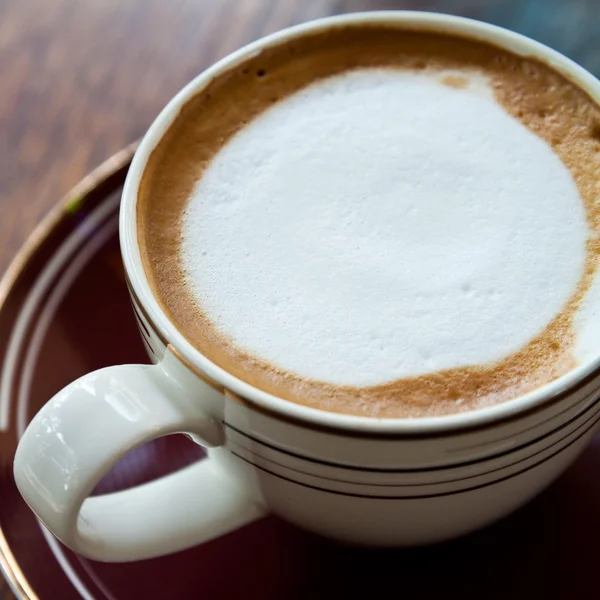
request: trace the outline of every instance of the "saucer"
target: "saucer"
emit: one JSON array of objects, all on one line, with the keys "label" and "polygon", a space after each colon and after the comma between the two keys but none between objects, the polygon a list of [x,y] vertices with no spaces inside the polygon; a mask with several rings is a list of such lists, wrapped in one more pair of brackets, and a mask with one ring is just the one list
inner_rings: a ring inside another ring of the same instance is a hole
[{"label": "saucer", "polygon": [[[600,436],[553,486],[520,511],[482,531],[446,544],[424,548],[377,550],[341,546],[298,529],[272,516],[208,543],[167,557],[126,564],[106,564],[87,560],[71,552],[46,531],[20,497],[13,480],[12,463],[17,441],[33,415],[61,387],[87,372],[112,364],[148,362],[129,302],[119,251],[117,227],[120,193],[134,148],[125,149],[91,174],[39,225],[0,283],[0,567],[16,598],[48,600],[93,600],[231,598],[273,599],[374,597],[395,591],[396,596],[427,598],[570,598],[591,595],[597,587],[597,550],[600,537]],[[134,486],[202,459],[204,451],[183,436],[169,436],[132,451],[99,485],[95,493],[106,493]],[[0,581],[0,600],[10,597]]]}]

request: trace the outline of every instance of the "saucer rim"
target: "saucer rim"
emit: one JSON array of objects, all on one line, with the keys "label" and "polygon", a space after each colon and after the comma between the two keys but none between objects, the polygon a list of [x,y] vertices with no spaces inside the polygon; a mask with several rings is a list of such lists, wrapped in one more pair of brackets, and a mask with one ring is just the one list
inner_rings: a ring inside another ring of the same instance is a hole
[{"label": "saucer rim", "polygon": [[[112,177],[124,170],[122,184],[139,142],[136,141],[117,152],[91,171],[57,202],[29,235],[0,279],[0,314],[4,310],[14,289],[36,255],[52,233],[64,220],[87,204],[91,194]],[[35,593],[12,551],[2,528],[0,526],[0,574],[17,600],[40,600],[39,596]]]}]

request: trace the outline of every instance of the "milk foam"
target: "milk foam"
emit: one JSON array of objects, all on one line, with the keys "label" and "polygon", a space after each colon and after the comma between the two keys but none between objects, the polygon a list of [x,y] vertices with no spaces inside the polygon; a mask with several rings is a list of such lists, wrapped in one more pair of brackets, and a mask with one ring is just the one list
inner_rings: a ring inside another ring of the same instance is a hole
[{"label": "milk foam", "polygon": [[564,307],[582,275],[588,231],[583,205],[571,175],[550,146],[510,115],[477,82],[461,89],[442,84],[439,77],[386,69],[361,69],[320,81],[274,105],[234,136],[216,156],[197,185],[184,215],[181,250],[187,282],[202,311],[240,348],[294,374],[336,384],[369,385],[450,368],[496,361],[519,349],[536,335]]}]

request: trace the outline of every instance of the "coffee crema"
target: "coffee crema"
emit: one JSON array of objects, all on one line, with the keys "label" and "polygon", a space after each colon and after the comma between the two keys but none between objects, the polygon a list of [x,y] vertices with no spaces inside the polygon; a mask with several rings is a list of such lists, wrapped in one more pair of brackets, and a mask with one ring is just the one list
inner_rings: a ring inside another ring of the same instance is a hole
[{"label": "coffee crema", "polygon": [[151,156],[140,185],[137,213],[140,246],[146,274],[161,306],[183,335],[213,362],[244,381],[287,400],[325,410],[379,418],[436,416],[471,410],[515,398],[563,375],[576,365],[574,319],[594,279],[600,254],[600,110],[592,99],[562,75],[536,60],[517,56],[485,43],[455,36],[407,30],[391,25],[343,25],[278,44],[220,75],[182,108]]}]

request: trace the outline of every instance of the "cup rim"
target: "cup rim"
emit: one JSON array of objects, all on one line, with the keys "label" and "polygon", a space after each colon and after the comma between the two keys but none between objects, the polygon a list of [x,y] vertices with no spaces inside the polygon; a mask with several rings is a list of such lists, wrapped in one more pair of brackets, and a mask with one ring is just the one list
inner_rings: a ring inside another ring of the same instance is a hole
[{"label": "cup rim", "polygon": [[526,394],[499,404],[466,412],[432,417],[406,418],[379,418],[337,413],[295,403],[268,393],[236,377],[211,361],[192,345],[169,319],[154,296],[144,270],[138,243],[136,210],[139,184],[149,156],[185,103],[203,89],[215,76],[238,65],[266,48],[307,33],[350,24],[388,24],[402,29],[449,33],[489,43],[519,55],[536,58],[562,74],[600,103],[600,81],[572,60],[541,43],[509,30],[473,19],[440,13],[413,11],[375,11],[333,16],[290,27],[264,37],[243,47],[223,58],[194,78],[173,97],[158,115],[142,139],[132,161],[123,189],[119,223],[121,250],[126,271],[133,292],[142,305],[155,328],[176,350],[192,369],[199,371],[228,391],[255,405],[259,409],[285,420],[299,421],[307,425],[379,435],[394,434],[405,435],[442,433],[475,428],[518,417],[540,408],[571,393],[598,375],[600,355],[551,382]]}]

